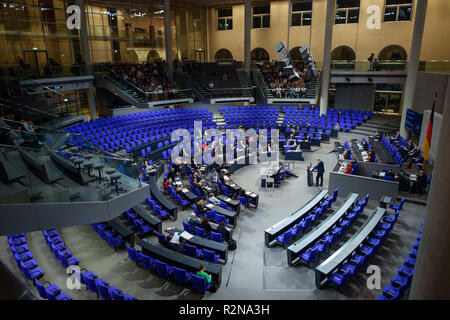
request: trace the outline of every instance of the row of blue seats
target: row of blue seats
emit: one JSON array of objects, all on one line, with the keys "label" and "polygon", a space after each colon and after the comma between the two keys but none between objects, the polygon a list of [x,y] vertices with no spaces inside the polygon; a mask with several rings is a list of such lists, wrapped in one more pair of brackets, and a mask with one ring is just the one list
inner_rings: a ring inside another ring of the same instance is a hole
[{"label": "row of blue seats", "polygon": [[[136,299],[124,293],[120,290],[111,286],[104,280],[100,278],[90,271],[77,273],[78,268],[73,270],[81,284],[85,284],[87,289],[97,293],[97,297],[101,296],[105,300],[134,300]],[[79,260],[75,258],[65,246],[56,229],[52,229],[50,230],[44,230],[43,233],[50,250],[54,253],[56,259],[60,260],[63,267],[66,268],[71,265],[79,265]],[[102,224],[96,224],[99,232]]]},{"label": "row of blue seats", "polygon": [[[39,280],[43,277],[45,273],[38,265],[32,254],[29,250],[25,234],[23,232],[22,234],[8,235],[8,239],[12,254],[19,268],[27,280],[33,280],[38,292],[43,299],[54,300],[71,300],[72,298],[60,289],[56,284],[52,284],[47,281],[41,284]],[[49,285],[45,286],[46,282]]]},{"label": "row of blue seats", "polygon": [[400,153],[396,148],[384,135],[381,142],[386,149],[390,154],[397,165],[402,166],[404,160]]},{"label": "row of blue seats", "polygon": [[156,272],[159,276],[168,278],[173,279],[179,284],[192,286],[196,290],[204,293],[213,285],[213,280],[208,284],[205,278],[197,276],[183,269],[175,267],[160,261],[157,259],[144,254],[142,252],[128,246],[127,247],[128,258],[132,261],[146,269]]},{"label": "row of blue seats", "polygon": [[43,234],[46,241],[48,247],[53,254],[56,260],[58,260],[63,268],[67,268],[72,265],[79,265],[79,261],[76,257],[72,255],[71,251],[67,248],[66,248],[65,244],[62,239],[59,235],[57,229],[52,229],[48,230],[43,230]]},{"label": "row of blue seats", "polygon": [[151,194],[150,197],[146,199],[146,203],[152,211],[156,212],[155,213],[159,218],[166,219],[170,216],[169,212],[162,208],[162,206],[158,201],[157,199],[153,198],[153,196]]},{"label": "row of blue seats", "polygon": [[392,278],[390,282],[383,290],[381,294],[377,296],[376,300],[396,300],[401,299],[404,295],[406,290],[410,287],[412,280],[413,275],[416,262],[417,253],[418,251],[422,233],[423,222],[419,232],[419,233],[413,246],[403,264],[398,270],[397,274]]},{"label": "row of blue seats", "polygon": [[[183,230],[191,234],[194,234],[198,236],[203,238],[207,238],[205,230],[200,227],[196,226],[195,225],[194,230],[193,230],[191,225],[184,221],[182,222],[183,226]],[[210,240],[222,243],[224,240],[221,233],[213,232],[215,231],[210,231],[210,234],[208,238]]]},{"label": "row of blue seats", "polygon": [[209,210],[204,213],[199,211],[197,205],[195,204],[193,204],[194,213],[199,217],[205,217],[209,220],[216,223],[216,224],[220,224],[223,221],[226,226],[229,222],[229,221],[224,215],[220,214],[218,214],[216,210]]},{"label": "row of blue seats", "polygon": [[[364,138],[362,138],[362,141],[366,142],[368,146],[368,150],[370,150],[371,147],[372,149],[372,147],[368,141]],[[372,162],[376,163],[377,161],[377,157],[375,151],[373,151],[374,155],[374,161]]]},{"label": "row of blue seats", "polygon": [[363,211],[369,199],[369,195],[367,194],[364,200],[358,200],[335,225],[330,228],[330,231],[325,234],[322,238],[317,241],[309,248],[301,254],[301,259],[305,261],[308,265],[313,262],[333,244],[337,243],[338,239],[347,231],[358,218]]},{"label": "row of blue seats", "polygon": [[328,282],[338,286],[339,289],[347,285],[351,277],[357,274],[363,266],[365,266],[382,244],[398,219],[399,213],[402,207],[402,203],[398,205],[392,204],[391,203],[390,208],[395,210],[394,216],[387,215],[383,217],[382,221],[380,221],[371,233],[366,241],[364,241],[360,247],[353,252],[350,258],[346,261],[343,264],[338,270],[334,272],[328,280]]},{"label": "row of blue seats", "polygon": [[118,246],[119,246],[125,243],[125,241],[119,236],[114,233],[113,230],[107,230],[107,225],[103,223],[95,223],[91,224],[93,228],[100,236],[103,240],[106,240],[108,245],[116,250]]},{"label": "row of blue seats", "polygon": [[281,245],[286,246],[294,240],[296,240],[312,226],[314,222],[319,220],[322,215],[328,210],[337,199],[338,194],[339,190],[335,189],[331,195],[327,197],[321,202],[317,206],[314,210],[309,213],[306,217],[302,219],[296,224],[285,232],[275,238]]},{"label": "row of blue seats", "polygon": [[77,278],[81,284],[86,286],[86,290],[96,293],[98,298],[102,298],[104,300],[138,300],[136,298],[111,285],[106,281],[91,271],[84,269],[79,271],[75,269],[74,271]]},{"label": "row of blue seats", "polygon": [[[191,245],[185,243],[183,247],[178,249],[178,252],[185,254],[194,258],[200,258],[207,262],[218,263],[220,257],[217,253],[212,250],[204,249],[198,249],[197,246]],[[169,241],[166,236],[158,232],[156,232],[157,237],[160,244],[170,249],[175,249],[171,245]]]}]

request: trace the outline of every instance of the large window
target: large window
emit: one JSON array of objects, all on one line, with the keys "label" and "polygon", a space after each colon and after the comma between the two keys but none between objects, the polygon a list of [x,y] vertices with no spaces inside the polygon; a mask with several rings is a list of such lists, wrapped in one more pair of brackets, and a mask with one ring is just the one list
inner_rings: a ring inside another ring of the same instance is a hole
[{"label": "large window", "polygon": [[357,23],[359,22],[359,18],[360,0],[336,0],[336,9],[335,24]]},{"label": "large window", "polygon": [[412,0],[386,0],[385,10],[384,15],[384,22],[401,21],[411,21],[412,11]]},{"label": "large window", "polygon": [[270,26],[270,5],[261,5],[257,6],[253,6],[253,28],[269,28]]},{"label": "large window", "polygon": [[311,1],[306,2],[292,3],[292,14],[291,25],[294,26],[307,26],[311,25],[312,13],[312,1]]},{"label": "large window", "polygon": [[218,8],[217,11],[217,30],[232,30],[233,26],[232,19],[232,7],[229,7],[225,8]]}]

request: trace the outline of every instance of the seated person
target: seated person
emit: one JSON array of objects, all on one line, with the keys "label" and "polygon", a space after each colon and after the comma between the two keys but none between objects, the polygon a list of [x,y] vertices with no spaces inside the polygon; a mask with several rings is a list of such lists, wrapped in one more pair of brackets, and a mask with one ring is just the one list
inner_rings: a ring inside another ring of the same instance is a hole
[{"label": "seated person", "polygon": [[405,160],[410,159],[411,159],[409,163],[408,168],[411,169],[413,163],[415,163],[419,162],[419,157],[421,152],[420,147],[416,144],[415,143],[415,147],[413,151],[409,153]]},{"label": "seated person", "polygon": [[416,181],[414,181],[412,187],[411,185],[410,193],[423,193],[426,187],[427,181],[428,178],[423,169],[420,169],[418,175],[417,173],[417,177]]},{"label": "seated person", "polygon": [[164,191],[166,191],[167,193],[169,186],[169,179],[165,178],[164,177],[163,185]]},{"label": "seated person", "polygon": [[374,157],[375,155],[373,150],[370,150],[368,153],[368,157],[367,162],[374,162],[375,157],[374,159]]},{"label": "seated person", "polygon": [[209,236],[210,234],[211,229],[212,229],[210,225],[209,220],[207,217],[202,217],[201,220],[201,225],[199,227],[205,230],[206,235]]},{"label": "seated person", "polygon": [[345,160],[350,160],[350,152],[348,148],[349,147],[345,147],[344,151],[342,155],[342,158]]},{"label": "seated person", "polygon": [[220,204],[220,200],[216,198],[214,194],[213,193],[209,193],[207,200],[210,203],[214,205],[218,205]]},{"label": "seated person", "polygon": [[155,168],[153,166],[149,164],[148,160],[145,160],[144,163],[144,168],[147,176],[153,175],[155,173],[151,171]]},{"label": "seated person", "polygon": [[413,145],[412,140],[409,140],[407,145],[402,147],[400,150],[400,154],[401,154],[404,159],[409,153],[414,151],[414,143]]},{"label": "seated person", "polygon": [[230,232],[226,229],[224,221],[221,221],[217,228],[217,232],[221,234],[223,240],[228,242],[230,239]]},{"label": "seated person", "polygon": [[311,137],[309,135],[305,135],[307,136],[302,140],[305,142],[311,142]]},{"label": "seated person", "polygon": [[185,240],[183,239],[180,240],[180,234],[184,231],[181,231],[177,233],[174,233],[174,235],[170,235],[170,233],[167,237],[168,242],[167,246],[173,250],[180,253],[184,253],[184,248]]},{"label": "seated person", "polygon": [[195,230],[195,226],[196,226],[200,227],[201,223],[201,222],[200,218],[196,217],[195,213],[193,212],[189,215],[191,216],[187,216],[186,219],[189,224],[190,225],[192,230]]},{"label": "seated person", "polygon": [[350,161],[347,165],[346,170],[345,169],[344,174],[351,174],[351,172],[353,168],[351,163]]},{"label": "seated person", "polygon": [[363,140],[362,143],[363,148],[366,152],[369,148],[369,146],[366,140]]},{"label": "seated person", "polygon": [[377,130],[375,137],[376,139],[381,140],[383,137],[382,133],[378,131]]},{"label": "seated person", "polygon": [[173,181],[174,181],[176,176],[177,176],[174,168],[172,167],[168,173],[168,178],[172,180]]},{"label": "seated person", "polygon": [[210,275],[205,272],[205,267],[202,263],[201,265],[200,263],[199,270],[196,274],[197,276],[202,277],[206,279],[206,283],[209,284],[211,283],[212,279],[211,275]]},{"label": "seated person", "polygon": [[394,141],[398,141],[399,140],[401,135],[400,136],[400,131],[397,131],[396,135],[393,135],[395,136],[389,138],[390,142],[393,143]]},{"label": "seated person", "polygon": [[340,126],[338,122],[337,121],[333,128],[335,130],[340,130]]}]

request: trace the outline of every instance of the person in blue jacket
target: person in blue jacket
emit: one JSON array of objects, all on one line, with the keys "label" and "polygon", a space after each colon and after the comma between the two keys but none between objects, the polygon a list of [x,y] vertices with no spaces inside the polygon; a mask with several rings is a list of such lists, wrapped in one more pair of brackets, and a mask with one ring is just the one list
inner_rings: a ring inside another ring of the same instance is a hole
[{"label": "person in blue jacket", "polygon": [[323,184],[323,175],[325,170],[324,167],[324,162],[319,159],[317,159],[317,165],[311,170],[317,172],[316,179],[316,186],[319,186],[319,178],[320,180],[320,186],[324,185]]}]

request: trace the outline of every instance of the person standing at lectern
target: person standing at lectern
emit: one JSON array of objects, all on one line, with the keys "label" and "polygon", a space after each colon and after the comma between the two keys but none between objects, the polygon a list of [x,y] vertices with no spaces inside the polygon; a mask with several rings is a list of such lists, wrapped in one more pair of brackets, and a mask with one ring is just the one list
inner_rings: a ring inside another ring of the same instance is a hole
[{"label": "person standing at lectern", "polygon": [[[311,171],[315,171],[317,172],[316,179],[316,186],[322,186],[323,186],[323,175],[325,170],[324,169],[324,162],[319,159],[317,159],[317,165],[311,169],[313,170]],[[320,180],[320,185],[319,184],[319,178]]]}]

